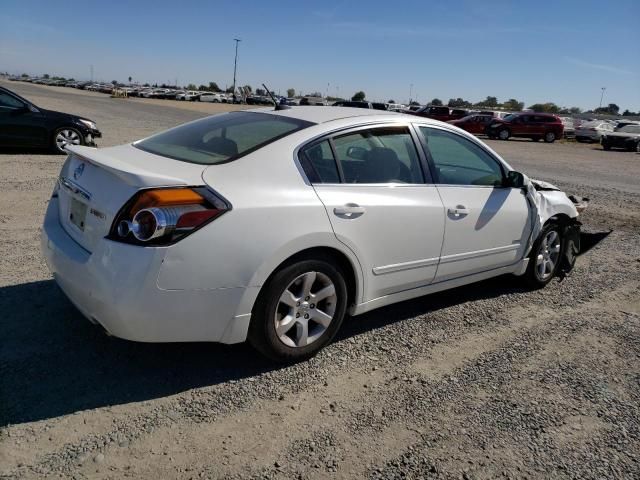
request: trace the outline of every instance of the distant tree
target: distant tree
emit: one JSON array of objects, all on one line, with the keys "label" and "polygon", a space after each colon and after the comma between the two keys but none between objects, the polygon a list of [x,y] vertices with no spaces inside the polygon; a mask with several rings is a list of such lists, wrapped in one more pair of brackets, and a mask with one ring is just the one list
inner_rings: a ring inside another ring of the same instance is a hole
[{"label": "distant tree", "polygon": [[352,101],[364,101],[366,97],[366,95],[364,91],[357,91],[352,97]]},{"label": "distant tree", "polygon": [[498,102],[497,97],[491,96],[487,96],[486,99],[477,103],[476,106],[480,107],[491,108],[495,108],[499,105]]},{"label": "distant tree", "polygon": [[44,74],[43,77],[44,79],[48,79],[50,78],[49,74]]},{"label": "distant tree", "polygon": [[531,105],[528,108],[536,112],[553,113],[559,113],[560,111],[560,107],[558,107],[555,103],[551,102],[546,102],[548,103],[540,104],[541,103]]},{"label": "distant tree", "polygon": [[[420,104],[419,102],[415,101],[411,101],[410,104],[412,106],[419,106]],[[435,99],[433,100],[437,100],[439,99]],[[433,106],[433,103],[432,104]]]},{"label": "distant tree", "polygon": [[234,93],[234,89],[233,86],[228,87],[225,91],[225,93],[229,93],[232,94]]},{"label": "distant tree", "polygon": [[628,109],[624,109],[626,110],[621,114],[624,116],[639,116],[640,114],[640,112],[636,113],[636,112],[629,111]]},{"label": "distant tree", "polygon": [[266,95],[266,91],[263,89],[258,88],[255,92],[257,96],[262,96]]},{"label": "distant tree", "polygon": [[391,99],[386,103],[394,104],[396,103],[395,100]]},{"label": "distant tree", "polygon": [[209,90],[213,92],[220,92],[222,91],[219,87],[216,82],[209,82]]},{"label": "distant tree", "polygon": [[128,79],[129,85],[132,81],[132,77],[130,76],[129,75]]},{"label": "distant tree", "polygon": [[117,85],[118,83],[118,81],[117,80],[113,80],[110,82],[114,85]]},{"label": "distant tree", "polygon": [[595,113],[617,115],[619,114],[619,106],[615,104],[611,103],[606,107],[600,107],[594,110]]},{"label": "distant tree", "polygon": [[186,86],[187,91],[188,90],[196,90],[197,88],[195,84],[191,83]]},{"label": "distant tree", "polygon": [[582,113],[582,110],[578,107],[573,107],[569,108],[569,113],[572,114],[578,114]]},{"label": "distant tree", "polygon": [[246,85],[242,87],[248,91],[248,92],[252,92],[253,91],[251,86],[250,85]]},{"label": "distant tree", "polygon": [[472,106],[471,102],[469,102],[459,97],[457,99],[453,99],[453,98],[449,99],[448,104],[446,104],[450,107],[457,108],[467,108]]},{"label": "distant tree", "polygon": [[28,74],[24,73],[20,76],[24,78],[28,78],[29,76]]},{"label": "distant tree", "polygon": [[295,90],[294,88],[291,88],[287,89],[287,96],[288,98],[292,98],[295,97]]},{"label": "distant tree", "polygon": [[150,87],[150,84],[149,83],[145,83],[144,82],[143,87]]},{"label": "distant tree", "polygon": [[[442,100],[441,100],[438,98],[434,98],[429,103],[430,105],[437,106],[442,106],[443,104]],[[417,102],[415,102],[415,104],[420,104]],[[413,104],[414,104],[414,102],[410,103]]]},{"label": "distant tree", "polygon": [[208,91],[208,87],[205,85],[202,84],[198,86],[198,90],[201,91]]},{"label": "distant tree", "polygon": [[502,106],[505,110],[516,111],[521,111],[524,107],[524,102],[520,102],[515,99],[511,98],[503,103]]},{"label": "distant tree", "polygon": [[322,97],[322,93],[315,91],[317,92],[313,92],[305,96],[312,97]]}]

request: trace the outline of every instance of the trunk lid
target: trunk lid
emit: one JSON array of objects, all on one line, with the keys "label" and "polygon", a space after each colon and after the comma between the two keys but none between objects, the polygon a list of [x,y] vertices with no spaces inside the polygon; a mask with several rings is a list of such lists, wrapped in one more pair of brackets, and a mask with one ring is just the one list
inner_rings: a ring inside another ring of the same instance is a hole
[{"label": "trunk lid", "polygon": [[59,220],[66,232],[79,244],[91,253],[98,242],[108,234],[115,217],[126,202],[139,190],[143,188],[183,185],[203,185],[202,174],[204,166],[182,162],[148,153],[138,149],[131,145],[99,149],[77,146],[68,147],[69,154],[60,172],[58,193],[59,201]]}]

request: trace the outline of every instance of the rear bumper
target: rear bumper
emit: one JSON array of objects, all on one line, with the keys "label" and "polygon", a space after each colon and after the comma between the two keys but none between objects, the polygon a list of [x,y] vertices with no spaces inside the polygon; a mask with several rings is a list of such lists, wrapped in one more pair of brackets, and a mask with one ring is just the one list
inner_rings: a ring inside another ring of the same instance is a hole
[{"label": "rear bumper", "polygon": [[143,248],[102,239],[91,254],[85,250],[68,235],[59,222],[57,198],[52,198],[47,209],[41,237],[41,247],[48,266],[60,288],[83,315],[94,323],[99,323],[110,335],[134,341],[154,342],[213,341],[227,343],[237,343],[245,340],[250,316],[246,314],[237,315],[243,296],[248,289],[243,287],[205,290],[166,290],[158,288],[157,277],[167,250],[166,248]]}]

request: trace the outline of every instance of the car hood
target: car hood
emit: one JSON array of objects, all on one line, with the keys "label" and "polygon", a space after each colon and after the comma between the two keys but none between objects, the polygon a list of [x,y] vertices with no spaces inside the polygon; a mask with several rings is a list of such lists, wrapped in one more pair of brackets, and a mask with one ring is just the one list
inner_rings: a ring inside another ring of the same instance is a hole
[{"label": "car hood", "polygon": [[70,121],[85,120],[90,121],[96,123],[92,120],[87,118],[72,114],[44,109],[38,107],[41,113],[42,113],[48,118]]}]

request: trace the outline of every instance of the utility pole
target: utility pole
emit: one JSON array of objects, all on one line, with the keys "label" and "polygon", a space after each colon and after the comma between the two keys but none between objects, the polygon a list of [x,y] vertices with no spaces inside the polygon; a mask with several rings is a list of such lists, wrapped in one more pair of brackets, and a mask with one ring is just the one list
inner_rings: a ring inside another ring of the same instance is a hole
[{"label": "utility pole", "polygon": [[412,99],[412,93],[413,85],[411,82],[410,87],[410,92],[409,99],[409,103],[411,103]]},{"label": "utility pole", "polygon": [[93,65],[90,65],[90,78],[92,84],[93,82],[94,73],[94,69]]},{"label": "utility pole", "polygon": [[606,88],[607,87],[601,87],[602,92],[601,95],[600,103],[599,108],[603,107],[602,106],[603,98]]},{"label": "utility pole", "polygon": [[241,40],[242,39],[234,38],[235,44],[235,56],[234,65],[233,86],[233,98],[235,102],[236,96],[236,79],[237,63],[238,49],[238,45]]}]

